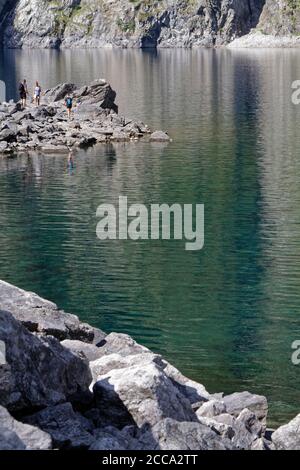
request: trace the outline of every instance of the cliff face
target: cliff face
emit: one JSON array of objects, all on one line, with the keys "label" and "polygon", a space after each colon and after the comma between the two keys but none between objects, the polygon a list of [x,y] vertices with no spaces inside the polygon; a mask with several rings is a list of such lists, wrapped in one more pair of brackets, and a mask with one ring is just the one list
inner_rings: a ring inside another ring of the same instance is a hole
[{"label": "cliff face", "polygon": [[263,33],[268,35],[281,36],[300,35],[300,0],[267,0],[261,16],[257,29]]},{"label": "cliff face", "polygon": [[300,47],[300,0],[266,0],[265,4],[260,17],[257,27],[252,30],[250,34],[235,39],[230,45],[230,47],[246,47]]},{"label": "cliff face", "polygon": [[[251,28],[257,25],[265,0],[101,0],[16,0],[2,27],[3,44],[8,47],[39,47],[43,48],[64,47],[101,47],[105,46],[128,47],[185,47],[221,45],[249,32]],[[0,0],[6,4],[11,0]]]}]

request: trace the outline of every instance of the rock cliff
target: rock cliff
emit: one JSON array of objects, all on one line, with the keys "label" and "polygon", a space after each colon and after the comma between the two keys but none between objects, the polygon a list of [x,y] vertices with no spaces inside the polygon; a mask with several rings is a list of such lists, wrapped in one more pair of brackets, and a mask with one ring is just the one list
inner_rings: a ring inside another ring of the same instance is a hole
[{"label": "rock cliff", "polygon": [[296,47],[300,46],[300,4],[299,0],[266,0],[265,5],[262,11],[257,27],[248,34],[233,41],[232,47]]},{"label": "rock cliff", "polygon": [[0,0],[0,15],[2,6],[6,13],[2,18],[2,38],[5,46],[15,48],[24,47],[35,48],[106,47],[189,47],[223,45],[242,35],[246,34],[257,25],[265,0],[104,0]]}]

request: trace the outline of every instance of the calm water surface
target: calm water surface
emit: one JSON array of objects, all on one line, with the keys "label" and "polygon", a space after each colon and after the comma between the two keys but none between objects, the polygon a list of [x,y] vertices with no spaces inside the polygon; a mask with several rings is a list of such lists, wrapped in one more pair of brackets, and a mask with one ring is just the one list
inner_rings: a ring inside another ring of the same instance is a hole
[{"label": "calm water surface", "polygon": [[[117,91],[121,113],[143,120],[153,127],[168,130],[174,141],[169,145],[137,143],[102,146],[76,156],[76,168],[71,174],[67,171],[65,156],[37,156],[0,161],[0,278],[36,292],[106,331],[128,332],[145,345],[162,354],[186,374],[205,384],[211,392],[248,390],[266,395],[270,403],[271,424],[278,425],[300,412],[300,368],[291,364],[291,343],[300,337],[300,108],[291,104],[291,82],[300,78],[300,53],[294,50],[250,51],[162,51],[156,54],[138,51],[45,51],[11,51],[0,54],[0,79],[6,80],[9,98],[16,96],[18,79],[27,77],[31,85],[37,77],[45,89],[63,81],[88,82],[95,78],[106,77]],[[96,237],[96,207],[103,202],[117,201],[119,195],[127,195],[130,203],[204,203],[206,207],[206,242],[204,251],[187,253],[182,242],[100,242]]]}]

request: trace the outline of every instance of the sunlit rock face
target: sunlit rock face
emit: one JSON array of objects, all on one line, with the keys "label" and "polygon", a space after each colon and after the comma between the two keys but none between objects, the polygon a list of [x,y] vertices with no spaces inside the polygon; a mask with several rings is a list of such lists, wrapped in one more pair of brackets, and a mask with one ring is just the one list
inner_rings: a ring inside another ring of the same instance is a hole
[{"label": "sunlit rock face", "polygon": [[[4,44],[11,48],[27,47],[32,48],[87,47],[189,47],[223,45],[240,36],[246,34],[257,25],[265,0],[127,0],[52,0],[20,0],[10,2],[12,8],[5,20],[2,30]],[[0,5],[9,1],[0,0]]]},{"label": "sunlit rock face", "polygon": [[266,0],[265,4],[257,29],[263,33],[268,35],[281,36],[298,35],[300,31],[300,4],[298,0]]}]

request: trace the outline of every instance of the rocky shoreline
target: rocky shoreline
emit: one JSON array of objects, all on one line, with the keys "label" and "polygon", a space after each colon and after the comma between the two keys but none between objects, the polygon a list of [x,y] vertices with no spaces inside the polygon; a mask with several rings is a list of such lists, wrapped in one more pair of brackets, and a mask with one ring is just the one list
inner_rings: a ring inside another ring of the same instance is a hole
[{"label": "rocky shoreline", "polygon": [[[0,103],[0,155],[13,156],[37,151],[46,154],[68,153],[72,149],[89,147],[99,143],[137,141],[142,138],[150,141],[169,142],[170,138],[165,132],[159,131],[152,132],[145,123],[127,118],[118,114],[118,107],[115,103],[116,93],[105,79],[99,79],[86,86],[79,86],[69,83],[59,84],[54,88],[46,90],[42,97],[41,104],[37,107],[31,102],[23,109],[20,103],[11,102]],[[67,95],[71,95],[74,100],[74,108],[71,120],[68,119],[64,101]]]},{"label": "rocky shoreline", "polygon": [[300,48],[300,36],[279,36],[267,34],[263,34],[261,31],[254,31],[242,37],[236,39],[230,43],[227,47],[230,49],[247,49],[245,48],[253,49],[257,48],[261,49],[266,48],[270,49],[281,48]]},{"label": "rocky shoreline", "polygon": [[80,321],[77,317],[60,310],[56,305],[32,293],[26,292],[5,282],[0,281],[0,365],[0,450],[48,450],[53,449],[90,450],[255,450],[300,449],[300,415],[289,424],[273,432],[267,429],[268,404],[265,397],[245,392],[226,396],[208,393],[204,386],[187,378],[160,356],[140,345],[127,335],[113,333],[109,335]]}]

